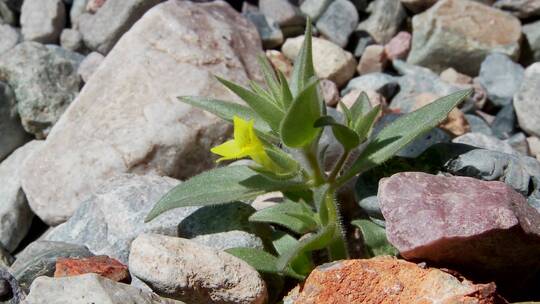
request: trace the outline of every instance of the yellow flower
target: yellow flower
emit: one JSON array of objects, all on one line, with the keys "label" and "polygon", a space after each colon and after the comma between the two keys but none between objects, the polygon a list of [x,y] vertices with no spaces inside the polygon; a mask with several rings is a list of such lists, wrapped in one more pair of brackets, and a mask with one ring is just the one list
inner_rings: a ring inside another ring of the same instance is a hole
[{"label": "yellow flower", "polygon": [[254,128],[254,120],[247,121],[235,116],[233,117],[234,131],[234,139],[224,143],[211,149],[212,153],[223,156],[216,161],[219,162],[224,160],[241,159],[239,158],[249,157],[262,166],[267,169],[273,171],[275,167],[272,161],[265,152],[263,143],[261,141],[256,135]]}]

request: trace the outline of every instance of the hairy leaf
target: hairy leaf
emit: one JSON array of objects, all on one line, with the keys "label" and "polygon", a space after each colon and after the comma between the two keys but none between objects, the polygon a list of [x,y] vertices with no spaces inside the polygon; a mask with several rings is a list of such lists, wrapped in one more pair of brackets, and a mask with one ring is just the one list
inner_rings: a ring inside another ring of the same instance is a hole
[{"label": "hairy leaf", "polygon": [[285,201],[274,206],[260,210],[251,215],[249,219],[252,222],[265,222],[280,225],[298,234],[304,234],[311,231],[314,231],[318,225],[313,212],[304,208],[301,204],[290,201]]},{"label": "hairy leaf", "polygon": [[265,251],[253,248],[238,247],[236,248],[229,248],[224,251],[228,253],[241,259],[247,263],[258,271],[262,273],[278,274],[283,273],[294,278],[303,280],[304,276],[297,273],[293,270],[289,268],[282,270],[278,270],[276,266],[277,258],[269,253],[265,252]]},{"label": "hairy leaf", "polygon": [[371,221],[366,219],[361,219],[350,222],[359,228],[361,232],[363,237],[365,250],[367,254],[371,257],[382,255],[390,255],[395,256],[399,253],[395,247],[394,247],[388,242],[385,230],[384,228],[379,226]]},{"label": "hairy leaf", "polygon": [[358,118],[354,126],[354,130],[355,130],[359,137],[359,141],[361,142],[365,141],[368,137],[371,130],[381,110],[381,105],[377,105],[377,106],[370,110],[364,115]]},{"label": "hairy leaf", "polygon": [[302,46],[299,53],[296,58],[294,62],[294,66],[293,71],[291,77],[291,89],[294,96],[298,96],[308,83],[311,78],[315,76],[315,72],[313,64],[312,53],[312,34],[311,23],[308,17],[306,24],[306,29]]},{"label": "hairy leaf", "polygon": [[360,139],[356,132],[346,126],[335,121],[333,117],[329,116],[323,116],[316,121],[314,125],[315,127],[319,127],[330,126],[335,137],[340,143],[346,151],[350,151],[356,147],[360,144]]}]

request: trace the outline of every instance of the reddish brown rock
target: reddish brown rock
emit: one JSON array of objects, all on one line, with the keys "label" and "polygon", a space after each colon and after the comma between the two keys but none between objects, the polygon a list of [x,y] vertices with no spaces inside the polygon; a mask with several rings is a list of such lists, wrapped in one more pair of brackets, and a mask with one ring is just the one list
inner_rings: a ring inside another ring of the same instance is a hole
[{"label": "reddish brown rock", "polygon": [[306,304],[347,304],[351,303],[374,304],[392,304],[396,303],[411,304],[482,304],[505,303],[497,294],[493,283],[476,285],[467,280],[461,281],[455,277],[438,269],[430,268],[424,269],[413,263],[388,257],[378,257],[373,259],[359,260],[348,260],[325,264],[318,267],[311,273],[303,285],[292,290],[283,303]]},{"label": "reddish brown rock", "polygon": [[467,177],[445,177],[416,172],[397,173],[380,181],[378,194],[381,210],[386,220],[386,230],[388,239],[400,252],[405,259],[434,262],[445,267],[459,270],[466,274],[474,274],[483,278],[496,279],[500,282],[518,287],[532,280],[531,276],[539,276],[540,270],[540,213],[528,204],[525,198],[503,182],[493,181],[483,181]]},{"label": "reddish brown rock", "polygon": [[360,59],[359,63],[357,67],[357,72],[361,75],[377,72],[382,72],[388,61],[388,58],[386,57],[385,48],[381,45],[370,45],[366,47],[366,48]]},{"label": "reddish brown rock", "polygon": [[386,56],[389,60],[400,59],[405,59],[410,51],[412,35],[407,32],[404,31],[400,32],[387,43],[384,47]]},{"label": "reddish brown rock", "polygon": [[129,271],[127,266],[114,259],[107,256],[92,256],[94,257],[82,258],[59,258],[56,263],[56,269],[53,277],[60,277],[73,276],[90,273],[95,273],[107,278],[115,281],[128,283],[130,279]]},{"label": "reddish brown rock", "polygon": [[267,58],[270,62],[274,69],[282,72],[285,76],[289,77],[292,72],[293,68],[291,61],[282,53],[280,51],[274,50],[267,50],[265,53]]},{"label": "reddish brown rock", "polygon": [[320,80],[320,85],[323,97],[327,106],[334,107],[337,105],[340,97],[339,95],[339,91],[337,86],[333,81],[325,79]]}]

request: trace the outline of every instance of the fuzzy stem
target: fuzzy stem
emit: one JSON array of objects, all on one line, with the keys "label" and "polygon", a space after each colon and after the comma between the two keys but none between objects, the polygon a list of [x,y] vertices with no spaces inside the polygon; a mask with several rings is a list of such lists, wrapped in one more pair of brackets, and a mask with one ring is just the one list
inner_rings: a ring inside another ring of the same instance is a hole
[{"label": "fuzzy stem", "polygon": [[336,179],[336,178],[343,167],[348,158],[350,154],[350,151],[344,151],[341,155],[333,169],[328,178],[329,183],[333,183]]},{"label": "fuzzy stem", "polygon": [[313,151],[312,149],[306,149],[305,151],[304,149],[304,154],[311,168],[310,168],[312,172],[315,185],[316,186],[320,185],[324,183],[324,176],[321,169],[317,155]]},{"label": "fuzzy stem", "polygon": [[341,223],[341,219],[338,206],[335,197],[336,193],[335,189],[331,187],[328,191],[326,195],[325,202],[326,207],[328,211],[328,223],[335,223],[337,229],[333,240],[327,247],[330,259],[333,260],[345,259],[349,257],[345,235]]}]

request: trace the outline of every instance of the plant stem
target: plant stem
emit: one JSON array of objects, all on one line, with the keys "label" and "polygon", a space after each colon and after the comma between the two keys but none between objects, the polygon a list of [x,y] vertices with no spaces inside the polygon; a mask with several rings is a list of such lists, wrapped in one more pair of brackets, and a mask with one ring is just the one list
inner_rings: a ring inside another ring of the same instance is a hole
[{"label": "plant stem", "polygon": [[336,179],[336,178],[343,167],[350,154],[350,151],[344,151],[341,155],[333,169],[328,178],[329,183],[333,183]]},{"label": "plant stem", "polygon": [[306,149],[305,151],[304,149],[304,154],[307,160],[309,165],[310,165],[313,176],[314,181],[316,186],[323,184],[325,182],[321,167],[320,166],[318,158],[315,152],[311,149]]},{"label": "plant stem", "polygon": [[348,258],[348,254],[347,245],[343,229],[342,230],[341,220],[338,207],[337,202],[335,198],[336,193],[335,189],[331,186],[328,191],[325,198],[325,204],[328,211],[328,223],[335,223],[337,229],[334,238],[331,243],[327,247],[328,252],[331,260],[335,260],[344,259]]}]

